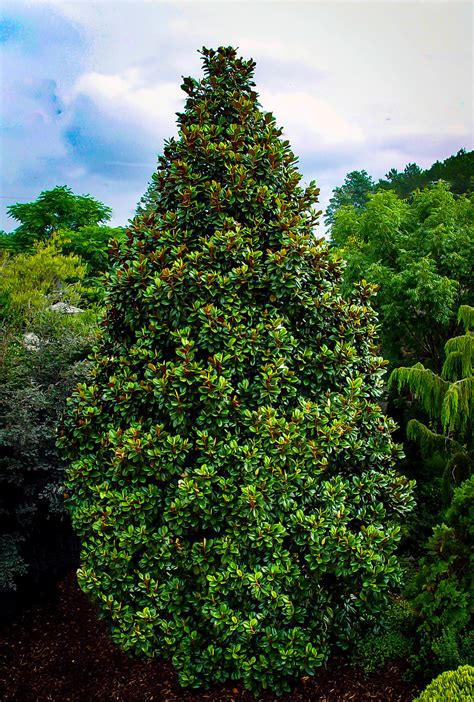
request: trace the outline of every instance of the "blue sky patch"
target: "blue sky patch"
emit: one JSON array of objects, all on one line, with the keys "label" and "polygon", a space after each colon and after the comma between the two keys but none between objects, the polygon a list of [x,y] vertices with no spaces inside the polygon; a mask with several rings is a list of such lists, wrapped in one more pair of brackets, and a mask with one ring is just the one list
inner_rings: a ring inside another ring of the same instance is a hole
[{"label": "blue sky patch", "polygon": [[2,17],[0,20],[0,43],[4,44],[5,43],[17,40],[19,37],[21,32],[22,26],[19,22],[9,17]]}]

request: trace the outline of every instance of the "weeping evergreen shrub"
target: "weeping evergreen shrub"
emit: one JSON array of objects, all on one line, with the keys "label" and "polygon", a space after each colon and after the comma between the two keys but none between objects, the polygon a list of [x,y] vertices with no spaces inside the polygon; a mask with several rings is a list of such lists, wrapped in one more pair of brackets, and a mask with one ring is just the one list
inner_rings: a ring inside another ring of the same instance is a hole
[{"label": "weeping evergreen shrub", "polygon": [[239,59],[233,49],[203,50],[204,79],[185,78],[182,87],[188,95],[183,112],[178,115],[179,135],[165,144],[144,214],[132,222],[108,283],[106,312],[91,385],[80,385],[70,401],[60,440],[69,459],[68,503],[75,529],[83,541],[79,582],[110,623],[113,640],[128,652],[172,657],[182,684],[196,687],[240,679],[249,690],[284,690],[297,675],[312,673],[325,662],[333,645],[348,646],[360,624],[378,617],[401,573],[394,553],[399,537],[399,523],[412,507],[412,485],[392,468],[401,451],[391,440],[393,424],[379,408],[384,361],[376,354],[376,319],[369,302],[374,289],[362,282],[349,300],[340,297],[341,266],[314,232],[318,191],[314,184],[302,188],[295,157],[271,113],[261,112],[252,78],[255,62]]},{"label": "weeping evergreen shrub", "polygon": [[395,387],[399,392],[405,389],[410,391],[415,399],[427,414],[428,420],[426,424],[416,419],[411,419],[407,425],[407,438],[419,443],[423,459],[429,459],[438,453],[444,462],[443,481],[443,494],[445,502],[449,504],[455,486],[460,484],[471,475],[474,462],[473,422],[474,410],[474,307],[467,305],[461,305],[458,312],[458,323],[463,325],[465,333],[449,339],[445,345],[445,359],[440,376],[418,363],[411,367],[401,367],[394,369],[389,378],[389,387]]}]

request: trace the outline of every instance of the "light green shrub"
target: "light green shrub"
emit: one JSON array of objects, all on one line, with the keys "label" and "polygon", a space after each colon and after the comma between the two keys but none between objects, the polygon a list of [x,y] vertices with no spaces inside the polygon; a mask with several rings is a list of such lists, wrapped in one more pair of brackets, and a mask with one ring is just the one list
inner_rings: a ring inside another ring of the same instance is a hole
[{"label": "light green shrub", "polygon": [[435,678],[414,702],[474,702],[474,667],[467,665],[458,668],[454,671],[447,671]]}]

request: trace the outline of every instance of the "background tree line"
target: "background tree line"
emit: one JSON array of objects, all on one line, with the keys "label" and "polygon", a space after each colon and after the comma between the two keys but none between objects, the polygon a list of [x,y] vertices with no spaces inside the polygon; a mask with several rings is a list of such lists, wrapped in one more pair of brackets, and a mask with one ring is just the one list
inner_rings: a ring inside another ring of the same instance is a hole
[{"label": "background tree line", "polygon": [[402,549],[408,559],[408,584],[403,594],[411,609],[402,611],[380,636],[369,635],[363,661],[371,667],[384,651],[411,656],[420,672],[423,665],[430,675],[474,660],[472,619],[473,595],[469,582],[473,568],[472,552],[474,528],[472,506],[473,482],[474,318],[473,266],[474,262],[474,152],[461,151],[425,170],[411,163],[401,173],[393,169],[376,183],[364,170],[348,173],[342,186],[335,189],[325,216],[331,245],[345,261],[344,286],[347,293],[360,278],[379,286],[374,306],[378,313],[381,353],[389,362],[388,413],[397,420],[405,451],[401,471],[416,481],[416,508],[407,522]]}]

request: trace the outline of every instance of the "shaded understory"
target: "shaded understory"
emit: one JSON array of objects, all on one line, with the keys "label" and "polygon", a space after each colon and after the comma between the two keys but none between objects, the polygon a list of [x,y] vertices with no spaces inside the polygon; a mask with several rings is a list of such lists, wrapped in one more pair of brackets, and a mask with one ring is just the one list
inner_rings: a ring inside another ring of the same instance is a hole
[{"label": "shaded understory", "polygon": [[[5,701],[32,702],[60,701],[91,702],[123,701],[188,702],[210,701],[215,702],[254,702],[254,698],[239,685],[230,685],[206,691],[192,691],[180,689],[172,664],[156,661],[141,661],[130,658],[114,646],[108,638],[105,625],[97,620],[93,608],[75,583],[75,574],[71,574],[57,586],[56,597],[39,603],[23,613],[16,623],[4,628],[0,633],[0,699]],[[268,693],[259,699],[266,702],[279,700],[283,702],[411,702],[417,693],[416,688],[404,681],[404,663],[390,664],[383,671],[364,678],[363,674],[340,659],[333,661],[313,678],[304,677],[290,694],[280,697]]]}]

